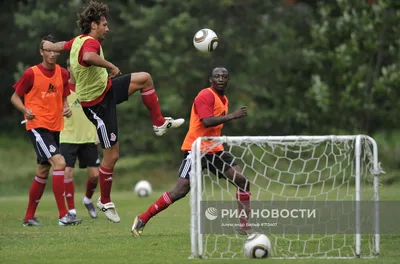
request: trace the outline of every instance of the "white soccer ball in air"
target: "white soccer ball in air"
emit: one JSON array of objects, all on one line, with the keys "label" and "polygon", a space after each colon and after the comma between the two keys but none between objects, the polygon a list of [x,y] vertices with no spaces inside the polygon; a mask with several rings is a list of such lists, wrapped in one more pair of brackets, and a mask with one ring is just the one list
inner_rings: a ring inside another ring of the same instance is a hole
[{"label": "white soccer ball in air", "polygon": [[136,184],[134,188],[134,192],[140,197],[146,197],[150,195],[151,195],[152,191],[152,187],[150,183],[149,182],[145,180],[141,180]]},{"label": "white soccer ball in air", "polygon": [[218,37],[214,31],[210,29],[201,29],[195,34],[193,39],[193,43],[196,49],[202,52],[212,52],[217,48],[218,44]]},{"label": "white soccer ball in air", "polygon": [[245,242],[244,247],[244,254],[249,258],[258,258],[256,259],[266,258],[270,255],[271,251],[271,243],[269,239],[266,235],[262,234],[254,233],[249,236]]}]

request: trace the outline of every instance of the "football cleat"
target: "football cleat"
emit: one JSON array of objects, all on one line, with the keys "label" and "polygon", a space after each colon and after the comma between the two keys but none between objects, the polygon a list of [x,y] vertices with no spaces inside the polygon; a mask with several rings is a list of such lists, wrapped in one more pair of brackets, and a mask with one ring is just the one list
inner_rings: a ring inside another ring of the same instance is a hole
[{"label": "football cleat", "polygon": [[45,226],[39,222],[35,216],[34,218],[23,222],[23,226]]},{"label": "football cleat", "polygon": [[143,222],[140,218],[136,217],[132,226],[131,231],[133,235],[137,237],[141,236],[142,233],[145,226],[145,224],[143,224]]},{"label": "football cleat", "polygon": [[97,218],[97,213],[95,208],[92,202],[88,203],[86,203],[83,201],[84,206],[85,206],[88,211],[89,215],[93,218]]},{"label": "football cleat", "polygon": [[78,218],[75,216],[69,213],[68,212],[65,216],[59,219],[59,226],[65,226],[76,225],[80,224],[83,220],[83,219]]},{"label": "football cleat", "polygon": [[165,134],[169,128],[177,128],[181,126],[185,121],[183,118],[175,119],[174,119],[170,117],[165,117],[165,121],[163,125],[159,126],[153,126],[154,131],[157,136],[161,136]]},{"label": "football cleat", "polygon": [[67,212],[70,214],[75,217],[76,217],[77,214],[76,209],[71,209]]},{"label": "football cleat", "polygon": [[117,212],[116,211],[115,206],[113,202],[111,202],[104,204],[101,203],[101,198],[99,198],[97,203],[97,207],[102,211],[109,220],[115,223],[119,223],[120,222],[120,218]]}]

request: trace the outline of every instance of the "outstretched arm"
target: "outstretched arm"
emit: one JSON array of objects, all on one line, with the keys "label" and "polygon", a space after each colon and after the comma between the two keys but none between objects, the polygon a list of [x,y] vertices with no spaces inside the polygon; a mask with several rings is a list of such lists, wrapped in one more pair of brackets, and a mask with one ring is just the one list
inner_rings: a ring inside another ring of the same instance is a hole
[{"label": "outstretched arm", "polygon": [[247,116],[247,106],[243,106],[231,113],[223,116],[214,116],[201,119],[203,124],[205,128],[217,126],[219,125],[227,122],[231,120],[241,118],[245,116]]},{"label": "outstretched arm", "polygon": [[47,50],[51,51],[60,52],[65,51],[64,44],[65,46],[66,41],[64,41],[53,43],[49,41],[45,40],[43,42],[43,50]]}]

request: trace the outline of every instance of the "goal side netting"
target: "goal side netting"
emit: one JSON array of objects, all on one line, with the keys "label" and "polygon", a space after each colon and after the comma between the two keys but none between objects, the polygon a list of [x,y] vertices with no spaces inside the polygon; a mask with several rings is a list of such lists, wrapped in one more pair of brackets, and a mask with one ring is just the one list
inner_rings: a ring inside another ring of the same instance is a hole
[{"label": "goal side netting", "polygon": [[[217,177],[205,167],[205,155],[217,145],[223,144],[225,153],[229,153],[233,158],[234,162],[241,167],[242,173],[250,182],[251,199],[250,204],[253,210],[267,207],[271,203],[292,206],[302,205],[309,206],[311,202],[318,210],[324,207],[336,207],[340,203],[346,203],[341,210],[331,210],[309,222],[301,222],[297,219],[284,219],[280,217],[264,219],[260,226],[260,219],[248,219],[255,225],[254,231],[265,233],[271,241],[272,247],[271,258],[339,258],[374,257],[379,254],[379,176],[382,170],[378,161],[377,143],[370,137],[364,135],[330,136],[292,136],[200,137],[193,144],[191,152],[193,157],[190,179],[191,191],[190,198],[191,220],[190,226],[191,238],[191,257],[224,259],[229,258],[244,258],[243,245],[247,237],[232,229],[218,229],[225,225],[223,217],[217,215],[216,203],[226,207],[237,202],[237,186],[223,177]],[[373,207],[367,210],[359,205],[364,201],[373,201]],[[205,212],[205,205],[215,210],[216,216],[211,218],[209,213]],[[318,221],[323,223],[324,229],[315,228]],[[340,225],[337,232],[330,230],[335,226]],[[234,219],[236,215],[231,213],[229,217]],[[347,219],[343,226],[343,217]],[[209,159],[206,163],[213,163]],[[223,164],[229,167],[232,164]]]}]

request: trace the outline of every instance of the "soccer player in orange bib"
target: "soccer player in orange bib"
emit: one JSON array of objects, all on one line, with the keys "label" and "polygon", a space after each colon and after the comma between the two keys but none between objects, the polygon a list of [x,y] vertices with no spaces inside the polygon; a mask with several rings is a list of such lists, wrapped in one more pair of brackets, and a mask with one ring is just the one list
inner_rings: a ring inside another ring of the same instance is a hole
[{"label": "soccer player in orange bib", "polygon": [[25,217],[23,221],[23,226],[38,226],[42,225],[35,216],[36,210],[44,191],[47,180],[51,167],[53,167],[52,187],[59,213],[59,226],[79,224],[82,220],[68,213],[64,196],[64,179],[65,161],[59,150],[59,136],[64,124],[63,116],[70,117],[71,113],[66,97],[70,94],[68,86],[68,71],[55,63],[59,53],[47,50],[43,48],[43,41],[48,41],[53,42],[54,38],[50,35],[43,39],[40,46],[40,53],[43,58],[42,63],[36,65],[26,70],[20,79],[13,87],[15,90],[11,98],[13,105],[24,114],[26,121],[26,128],[34,147],[37,157],[37,164],[36,175],[30,189],[28,206]]},{"label": "soccer player in orange bib", "polygon": [[[144,212],[135,218],[131,231],[134,236],[140,236],[147,222],[153,217],[173,203],[182,198],[190,191],[190,185],[189,174],[191,170],[191,147],[195,140],[199,137],[221,136],[221,132],[224,124],[229,121],[247,116],[247,107],[243,106],[233,112],[228,114],[228,99],[225,94],[225,89],[229,80],[229,74],[226,68],[218,67],[213,70],[210,78],[211,86],[200,91],[193,102],[190,118],[190,126],[181,148],[184,153],[184,158],[179,170],[179,178],[175,187],[173,190],[163,193],[161,197]],[[230,154],[223,152],[224,148],[223,145],[218,145],[208,151],[202,159],[202,169],[208,168],[212,173],[218,177],[225,178],[237,187],[236,199],[238,200],[239,210],[245,209],[248,213],[250,209],[250,183],[242,173],[242,169],[236,163]],[[244,234],[248,232],[247,219],[243,218],[240,221],[240,226],[239,233]],[[207,142],[202,142],[202,148],[207,148]]]},{"label": "soccer player in orange bib", "polygon": [[[58,43],[44,42],[45,49],[56,51],[69,51],[71,68],[76,80],[76,92],[86,116],[96,127],[99,140],[103,150],[103,157],[99,169],[100,197],[97,202],[97,206],[111,222],[119,223],[120,219],[115,205],[111,200],[111,190],[113,178],[114,168],[119,157],[118,128],[116,105],[128,100],[136,91],[140,91],[143,103],[147,108],[153,123],[153,130],[157,136],[161,136],[171,128],[180,127],[184,122],[183,118],[175,119],[163,116],[160,107],[151,75],[145,72],[138,72],[122,75],[118,67],[105,59],[100,43],[104,40],[109,30],[107,19],[109,10],[106,4],[92,0],[79,15],[78,24],[82,34],[67,42],[63,41]],[[109,76],[107,70],[111,71]]]}]

